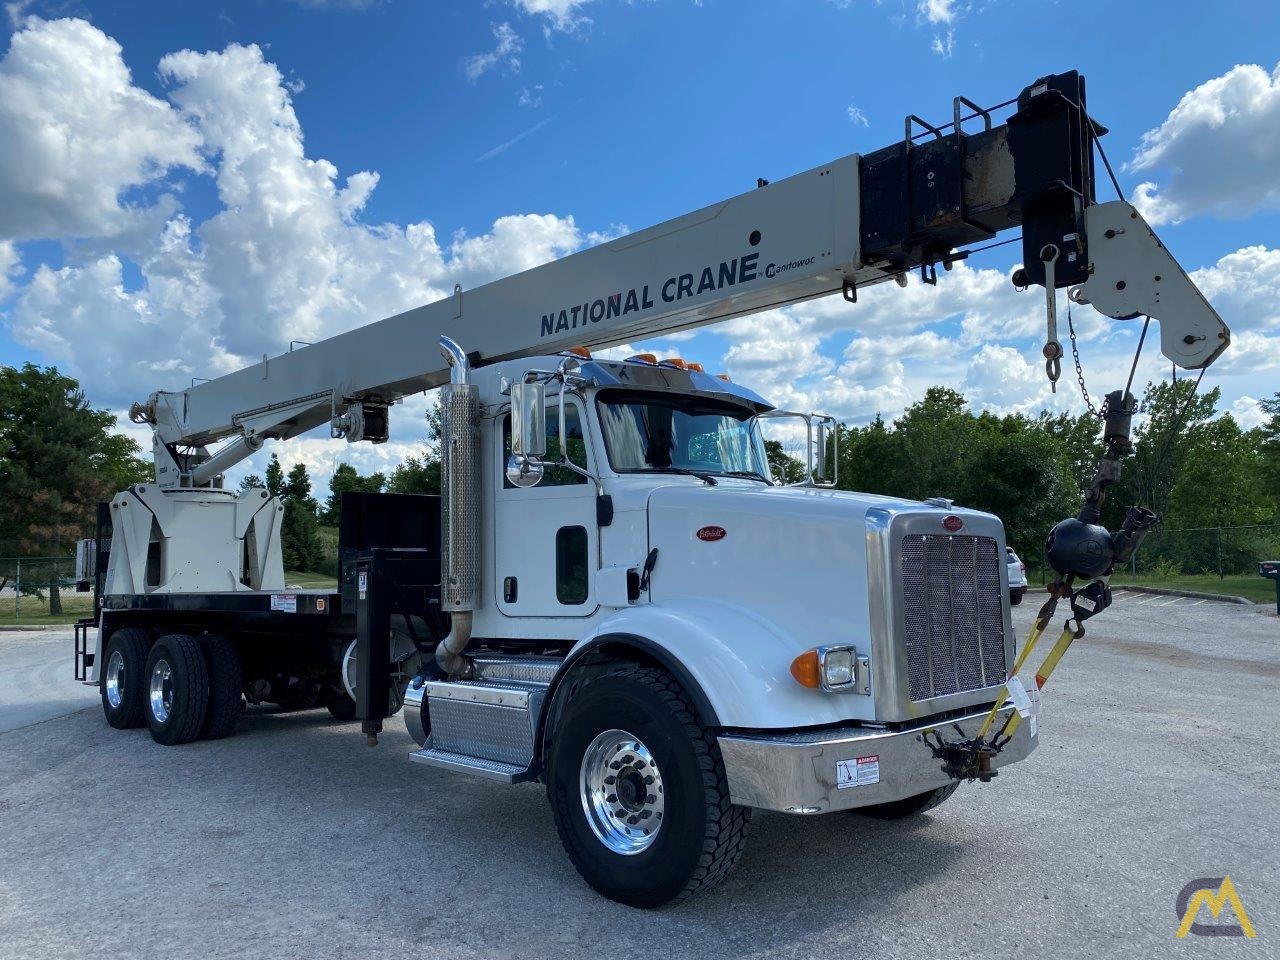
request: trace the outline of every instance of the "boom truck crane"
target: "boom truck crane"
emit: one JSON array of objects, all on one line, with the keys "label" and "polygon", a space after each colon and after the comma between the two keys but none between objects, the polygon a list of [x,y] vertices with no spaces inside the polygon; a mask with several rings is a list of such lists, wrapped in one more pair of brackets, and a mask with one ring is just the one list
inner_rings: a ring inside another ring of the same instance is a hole
[{"label": "boom truck crane", "polygon": [[[1162,355],[1182,368],[1203,369],[1229,345],[1228,329],[1130,204],[1095,200],[1094,145],[1105,130],[1087,114],[1084,78],[1074,72],[1043,77],[991,111],[958,96],[945,127],[908,116],[903,140],[870,154],[852,155],[547,264],[177,391],[156,391],[130,415],[153,428],[156,483],[137,484],[101,507],[98,538],[88,545],[98,616],[77,626],[76,675],[99,686],[107,722],[120,728],[146,724],[156,742],[169,745],[230,733],[244,701],[327,707],[376,742],[384,720],[400,711],[417,745],[409,760],[502,783],[544,782],[565,848],[584,879],[607,897],[637,906],[655,906],[712,887],[736,861],[752,807],[809,815],[851,810],[892,819],[935,807],[965,781],[987,781],[1038,745],[1034,698],[1016,676],[1015,652],[1001,521],[940,497],[919,502],[833,490],[840,434],[831,417],[780,411],[751,389],[677,358],[593,359],[589,349],[652,337],[834,293],[855,305],[861,289],[917,271],[926,284],[969,254],[963,247],[1020,228],[1024,263],[1014,282],[1046,289],[1046,372],[1056,380],[1062,353],[1056,330],[1056,289],[1114,319],[1157,318]],[[343,501],[338,589],[306,592],[285,586],[280,547],[281,505],[264,490],[224,490],[224,471],[262,447],[328,424],[334,438],[382,443],[396,401],[434,387],[442,390],[442,496],[348,494]],[[1153,518],[1137,507],[1114,536],[1099,525],[1100,503],[1126,449],[1134,402],[1126,387],[1107,398],[1105,458],[1080,514],[1055,527],[1048,552],[1059,573],[1032,640],[1045,628],[1059,598],[1071,601],[1076,626],[1107,602],[1106,581],[1116,557],[1133,550]],[[788,486],[770,475],[759,425],[772,416],[795,416],[808,438],[806,480]]]}]

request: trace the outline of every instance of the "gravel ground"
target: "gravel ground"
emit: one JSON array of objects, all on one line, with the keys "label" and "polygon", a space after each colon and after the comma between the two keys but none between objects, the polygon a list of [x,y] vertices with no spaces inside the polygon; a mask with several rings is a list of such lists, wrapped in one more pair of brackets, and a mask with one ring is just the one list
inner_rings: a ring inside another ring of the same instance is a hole
[{"label": "gravel ground", "polygon": [[[1280,620],[1257,609],[1125,593],[1070,652],[1046,692],[1039,751],[988,786],[968,785],[934,812],[896,824],[844,814],[811,819],[757,813],[746,855],[734,874],[710,896],[676,908],[642,913],[604,901],[579,880],[561,849],[541,786],[499,787],[404,762],[411,741],[393,722],[376,751],[364,746],[356,724],[335,724],[324,711],[284,714],[251,709],[231,739],[164,749],[143,731],[113,732],[102,720],[94,691],[70,681],[70,633],[0,634],[0,957],[501,957],[763,957],[1116,957],[1191,954],[1279,956],[1280,766]],[[1231,875],[1259,938],[1175,941],[1177,893],[1190,879]],[[1021,637],[1033,614],[1033,595],[1014,614]]]}]

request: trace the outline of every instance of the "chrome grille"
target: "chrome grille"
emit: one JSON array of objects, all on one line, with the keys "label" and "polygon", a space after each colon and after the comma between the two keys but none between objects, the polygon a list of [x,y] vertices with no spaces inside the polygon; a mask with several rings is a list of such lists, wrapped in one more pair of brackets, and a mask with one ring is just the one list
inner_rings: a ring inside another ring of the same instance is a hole
[{"label": "chrome grille", "polygon": [[1001,552],[995,539],[988,537],[941,535],[908,535],[902,539],[901,572],[909,694],[913,702],[985,687],[1004,682],[1006,668],[1003,602],[1000,573]]}]

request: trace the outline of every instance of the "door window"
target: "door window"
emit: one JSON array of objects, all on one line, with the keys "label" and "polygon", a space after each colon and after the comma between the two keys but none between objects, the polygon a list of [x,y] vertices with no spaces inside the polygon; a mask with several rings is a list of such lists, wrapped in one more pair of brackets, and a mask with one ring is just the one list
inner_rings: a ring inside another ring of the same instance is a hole
[{"label": "door window", "polygon": [[585,526],[566,526],[559,529],[556,535],[556,594],[559,602],[568,605],[577,605],[586,602],[588,590],[588,536]]},{"label": "door window", "polygon": [[[571,403],[565,409],[566,432],[568,439],[568,455],[570,462],[582,468],[587,469],[586,445],[578,407]],[[545,468],[542,480],[533,489],[587,483],[586,477],[563,466],[550,466]],[[546,415],[547,461],[559,459],[561,451],[559,432],[559,412],[557,406],[547,406]],[[505,465],[511,454],[511,419],[509,414],[503,418],[503,463],[504,489],[517,489],[505,476]]]}]

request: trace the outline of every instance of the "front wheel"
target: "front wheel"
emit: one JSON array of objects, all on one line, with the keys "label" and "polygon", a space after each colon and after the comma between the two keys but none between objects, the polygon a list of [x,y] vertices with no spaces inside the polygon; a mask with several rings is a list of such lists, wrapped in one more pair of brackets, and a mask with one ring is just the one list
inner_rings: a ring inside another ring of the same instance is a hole
[{"label": "front wheel", "polygon": [[566,704],[547,764],[548,794],[563,845],[581,876],[607,898],[636,907],[654,907],[695,896],[717,884],[741,855],[751,810],[731,803],[723,763],[714,733],[703,727],[681,686],[663,670],[635,665],[623,665],[581,681]]},{"label": "front wheel", "polygon": [[1020,605],[1025,594],[1025,589],[1015,589],[1010,591],[1010,602],[1012,606]]}]

